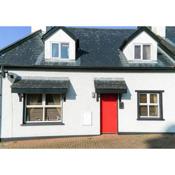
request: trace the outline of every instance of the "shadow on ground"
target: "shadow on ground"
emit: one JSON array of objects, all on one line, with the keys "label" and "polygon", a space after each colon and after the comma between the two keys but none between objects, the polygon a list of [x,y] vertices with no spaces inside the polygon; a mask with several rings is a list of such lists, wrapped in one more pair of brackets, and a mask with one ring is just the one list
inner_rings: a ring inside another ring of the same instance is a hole
[{"label": "shadow on ground", "polygon": [[173,133],[175,130],[175,125],[171,125],[173,126],[168,127],[166,131],[166,133],[170,133],[168,134],[164,134],[160,135],[157,137],[152,138],[145,141],[148,146],[148,148],[175,148],[175,134],[170,134]]}]

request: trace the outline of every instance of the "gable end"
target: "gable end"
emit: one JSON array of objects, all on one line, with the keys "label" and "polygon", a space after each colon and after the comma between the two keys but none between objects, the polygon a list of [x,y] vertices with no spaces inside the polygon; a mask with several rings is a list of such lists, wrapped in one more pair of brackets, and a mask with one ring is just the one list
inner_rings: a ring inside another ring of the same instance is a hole
[{"label": "gable end", "polygon": [[42,37],[43,40],[45,41],[46,40],[55,33],[59,30],[61,29],[75,41],[77,40],[75,36],[64,27],[62,26],[60,27],[57,26],[53,27],[45,33]]}]

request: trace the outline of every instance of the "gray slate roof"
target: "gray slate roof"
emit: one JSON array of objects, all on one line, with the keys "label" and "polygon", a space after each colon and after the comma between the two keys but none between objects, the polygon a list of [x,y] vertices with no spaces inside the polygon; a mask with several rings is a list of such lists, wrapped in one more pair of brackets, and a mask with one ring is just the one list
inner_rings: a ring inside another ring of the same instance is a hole
[{"label": "gray slate roof", "polygon": [[166,37],[174,43],[175,43],[175,27],[171,26],[167,26],[166,29]]},{"label": "gray slate roof", "polygon": [[51,79],[22,79],[14,82],[11,87],[12,87],[12,92],[15,93],[49,93],[53,94],[54,93],[59,94],[57,93],[64,94],[67,92],[67,91],[70,85],[70,80],[68,78],[62,79],[55,79],[49,78]]},{"label": "gray slate roof", "polygon": [[124,79],[114,78],[98,78],[94,80],[95,89],[97,93],[126,93],[127,91],[127,87],[126,83]]},{"label": "gray slate roof", "polygon": [[[68,62],[46,62],[44,58],[44,42],[42,39],[43,36],[41,31],[36,32],[23,40],[1,51],[0,52],[0,65],[28,67],[36,67],[59,68],[98,68],[96,69],[105,68],[126,68],[131,67],[135,68],[156,67],[164,67],[169,68],[174,66],[171,59],[170,59],[165,55],[161,53],[158,54],[158,63],[149,63],[137,64],[128,62],[124,56],[119,49],[124,40],[128,38],[132,34],[137,30],[135,29],[108,29],[74,28],[67,28],[68,31],[71,32],[74,37],[78,39],[79,43],[79,48],[77,52],[77,57],[76,61]],[[171,35],[172,31],[169,31],[169,39],[171,39]]]}]

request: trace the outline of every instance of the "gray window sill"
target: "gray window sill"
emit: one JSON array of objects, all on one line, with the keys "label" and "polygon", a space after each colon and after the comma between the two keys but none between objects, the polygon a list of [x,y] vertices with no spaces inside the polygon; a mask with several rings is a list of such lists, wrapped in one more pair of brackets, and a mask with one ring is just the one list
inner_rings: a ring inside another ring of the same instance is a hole
[{"label": "gray window sill", "polygon": [[136,120],[143,121],[165,121],[165,119],[159,118],[139,118]]},{"label": "gray window sill", "polygon": [[37,122],[35,123],[25,123],[20,125],[23,126],[42,126],[55,125],[64,125],[64,123],[60,122]]}]

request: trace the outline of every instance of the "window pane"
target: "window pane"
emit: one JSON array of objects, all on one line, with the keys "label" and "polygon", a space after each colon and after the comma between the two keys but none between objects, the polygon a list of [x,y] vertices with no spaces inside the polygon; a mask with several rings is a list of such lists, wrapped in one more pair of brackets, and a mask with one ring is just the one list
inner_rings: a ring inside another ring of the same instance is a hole
[{"label": "window pane", "polygon": [[27,114],[27,121],[42,121],[43,119],[43,108],[28,108],[26,112],[27,112],[26,116]]},{"label": "window pane", "polygon": [[142,116],[148,116],[148,113],[147,106],[139,106],[139,115]]},{"label": "window pane", "polygon": [[158,106],[149,106],[149,115],[152,116],[158,116]]},{"label": "window pane", "polygon": [[147,103],[147,94],[140,94],[140,103]]},{"label": "window pane", "polygon": [[61,43],[61,58],[69,58],[69,52],[68,54],[69,50],[69,44],[67,43]]},{"label": "window pane", "polygon": [[61,108],[46,108],[45,111],[45,120],[48,121],[56,121],[61,120]]},{"label": "window pane", "polygon": [[150,59],[151,55],[150,56],[151,52],[150,54],[151,50],[151,49],[150,45],[143,45],[143,59],[146,60]]},{"label": "window pane", "polygon": [[27,97],[27,105],[41,105],[42,103],[42,94],[28,94]]},{"label": "window pane", "polygon": [[57,94],[47,94],[46,97],[46,105],[60,105],[61,97],[61,95]]},{"label": "window pane", "polygon": [[52,57],[59,57],[59,44],[57,43],[52,43]]},{"label": "window pane", "polygon": [[136,59],[140,59],[141,57],[141,46],[139,45],[135,45],[134,58]]},{"label": "window pane", "polygon": [[150,103],[157,103],[158,102],[158,98],[157,100],[158,97],[157,94],[150,94]]}]

